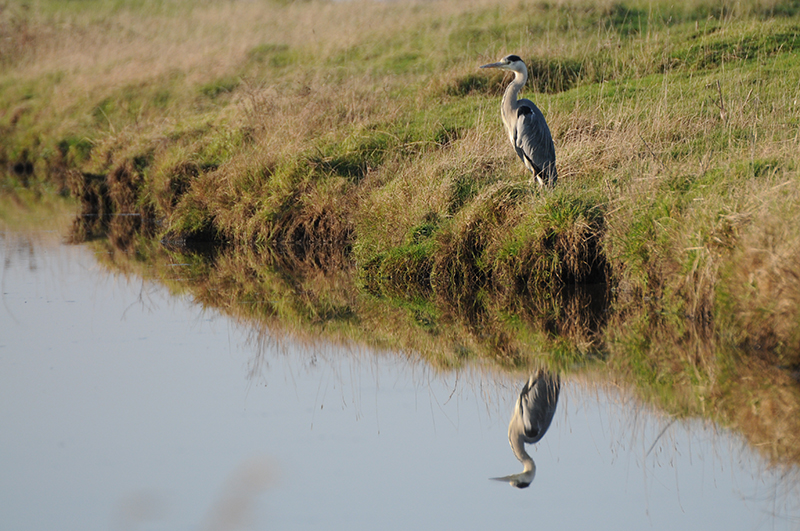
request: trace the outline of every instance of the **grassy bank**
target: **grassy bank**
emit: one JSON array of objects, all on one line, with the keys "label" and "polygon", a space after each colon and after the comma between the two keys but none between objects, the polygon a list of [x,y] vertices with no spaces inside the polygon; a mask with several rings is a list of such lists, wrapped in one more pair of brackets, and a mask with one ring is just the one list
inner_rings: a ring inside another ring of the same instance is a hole
[{"label": "grassy bank", "polygon": [[[353,293],[343,298],[302,282],[295,286],[310,298],[297,321],[328,329],[356,324],[393,345],[426,352],[435,363],[449,365],[468,358],[488,358],[513,368],[540,357],[567,370],[597,361],[674,414],[700,414],[765,434],[776,455],[797,445],[798,386],[794,375],[800,366],[800,207],[798,168],[800,112],[800,3],[753,1],[702,3],[572,1],[503,3],[492,0],[388,3],[262,2],[159,0],[137,2],[32,0],[0,3],[0,164],[6,170],[2,186],[6,197],[40,193],[71,195],[79,199],[84,213],[75,222],[75,239],[105,238],[135,257],[154,256],[153,242],[222,241],[238,256],[223,274],[229,297],[268,301],[256,288],[235,287],[254,277],[267,293],[274,280],[263,260],[270,257],[325,276],[347,271]],[[544,110],[556,144],[559,186],[547,192],[530,183],[501,129],[498,100],[507,80],[476,68],[507,53],[516,53],[528,62],[532,76],[526,94]],[[407,315],[409,319],[364,320],[369,312]],[[755,373],[766,377],[756,389],[747,384]],[[438,337],[431,349],[414,338]],[[602,291],[575,287],[600,282]],[[365,307],[353,297],[381,302]]]}]

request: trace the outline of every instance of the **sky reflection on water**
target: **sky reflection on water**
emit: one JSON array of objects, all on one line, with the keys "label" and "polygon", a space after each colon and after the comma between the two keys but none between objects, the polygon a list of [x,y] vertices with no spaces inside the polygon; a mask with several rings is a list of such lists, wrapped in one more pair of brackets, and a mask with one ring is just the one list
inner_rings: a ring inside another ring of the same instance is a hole
[{"label": "sky reflection on water", "polygon": [[0,233],[2,304],[0,308],[0,506],[3,529],[26,530],[163,529],[168,530],[273,529],[496,529],[500,528],[629,529],[793,529],[800,527],[796,470],[772,471],[736,437],[695,421],[675,423],[642,407],[620,391],[584,378],[565,378],[557,413],[545,438],[528,450],[538,466],[535,481],[522,491],[487,479],[520,470],[507,441],[508,419],[526,375],[515,377],[474,369],[456,374],[441,374],[401,355],[267,337],[212,310],[204,310],[185,297],[171,297],[163,287],[103,271],[87,247],[47,243],[36,237]]}]

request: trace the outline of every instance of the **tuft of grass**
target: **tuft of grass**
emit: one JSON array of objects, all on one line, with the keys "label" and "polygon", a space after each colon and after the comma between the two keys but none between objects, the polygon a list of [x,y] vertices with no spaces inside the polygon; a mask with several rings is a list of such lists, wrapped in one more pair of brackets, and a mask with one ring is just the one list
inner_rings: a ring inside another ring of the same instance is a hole
[{"label": "tuft of grass", "polygon": [[235,77],[223,77],[201,85],[198,90],[202,95],[211,100],[216,100],[222,96],[226,95],[230,95],[239,84],[240,80]]},{"label": "tuft of grass", "polygon": [[562,195],[556,200],[543,205],[536,205],[530,212],[526,212],[511,232],[489,254],[497,265],[497,283],[503,286],[512,286],[521,295],[532,286],[547,287],[579,283],[590,284],[606,282],[609,275],[607,262],[601,246],[605,230],[602,204],[589,202],[584,198]]}]

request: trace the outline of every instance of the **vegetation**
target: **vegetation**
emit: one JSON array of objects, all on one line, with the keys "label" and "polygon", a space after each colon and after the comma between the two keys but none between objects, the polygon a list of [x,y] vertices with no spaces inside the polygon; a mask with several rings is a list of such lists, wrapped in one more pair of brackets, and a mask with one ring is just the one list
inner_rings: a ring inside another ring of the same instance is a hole
[{"label": "vegetation", "polygon": [[[262,2],[166,0],[35,0],[0,2],[0,164],[5,198],[71,194],[82,205],[72,233],[77,240],[105,237],[132,262],[163,256],[162,240],[172,248],[206,240],[225,244],[210,257],[195,260],[198,299],[250,318],[284,317],[318,332],[423,352],[436,365],[453,366],[475,357],[518,368],[542,360],[566,371],[600,363],[615,378],[633,383],[645,397],[677,415],[703,415],[742,430],[774,460],[800,461],[798,370],[800,366],[800,135],[800,2],[763,0],[699,2],[576,0],[507,3],[494,0],[419,2]],[[552,192],[533,185],[504,137],[497,109],[505,78],[476,68],[512,51],[527,60],[532,75],[527,95],[544,110],[556,144],[560,184]]]}]

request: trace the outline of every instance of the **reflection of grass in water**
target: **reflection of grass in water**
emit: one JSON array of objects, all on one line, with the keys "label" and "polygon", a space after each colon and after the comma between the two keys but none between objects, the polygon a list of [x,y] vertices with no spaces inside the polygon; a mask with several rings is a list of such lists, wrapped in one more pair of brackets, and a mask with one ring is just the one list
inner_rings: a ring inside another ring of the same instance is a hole
[{"label": "reflection of grass in water", "polygon": [[624,379],[633,383],[642,397],[678,417],[698,416],[712,420],[742,433],[750,444],[774,463],[800,463],[800,392],[792,373],[725,344],[706,327],[699,326],[678,316],[660,315],[645,306],[636,310],[626,309],[623,317],[615,312],[607,331],[610,362]]},{"label": "reflection of grass in water", "polygon": [[65,228],[74,217],[78,206],[74,201],[66,197],[55,194],[48,190],[33,190],[22,188],[4,189],[0,188],[0,230],[26,233],[30,231],[40,232],[47,231],[55,232],[62,237],[68,237]]},{"label": "reflection of grass in water", "polygon": [[[603,431],[607,432],[614,454],[627,452],[635,458],[637,467],[643,470],[644,489],[656,485],[659,469],[674,468],[676,477],[684,478],[685,471],[677,464],[688,457],[693,467],[711,467],[712,476],[704,475],[707,482],[716,472],[733,478],[737,495],[756,505],[763,504],[764,516],[777,522],[787,519],[795,520],[800,510],[800,469],[795,461],[762,450],[761,441],[752,440],[753,429],[747,430],[735,425],[720,429],[713,419],[679,416],[640,401],[638,393],[591,373],[573,376],[575,393],[569,393],[570,399],[579,401],[574,407],[580,409],[585,401],[594,403],[601,397],[605,399],[601,408],[609,415],[603,419]],[[744,484],[751,484],[755,490],[751,491],[738,482],[736,471],[741,471]],[[763,458],[752,459],[752,452],[760,454]],[[748,439],[749,444],[742,444],[742,434]],[[687,439],[675,437],[682,431]]]},{"label": "reflection of grass in water", "polygon": [[753,365],[750,359],[725,350],[707,330],[685,321],[610,298],[606,286],[530,292],[528,298],[484,289],[474,301],[469,312],[449,301],[422,294],[363,289],[354,269],[337,264],[328,270],[306,255],[306,262],[285,254],[266,255],[235,247],[217,248],[206,254],[166,249],[142,237],[134,253],[113,249],[98,255],[109,267],[160,280],[176,293],[190,293],[197,302],[223,311],[261,330],[271,339],[286,334],[312,343],[321,340],[393,350],[420,357],[428,364],[445,370],[490,364],[508,371],[526,370],[544,365],[569,373],[598,372],[633,386],[639,396],[677,418],[703,417],[740,432],[773,463],[799,463],[800,401],[795,382],[781,369],[764,364]]}]

